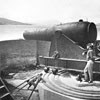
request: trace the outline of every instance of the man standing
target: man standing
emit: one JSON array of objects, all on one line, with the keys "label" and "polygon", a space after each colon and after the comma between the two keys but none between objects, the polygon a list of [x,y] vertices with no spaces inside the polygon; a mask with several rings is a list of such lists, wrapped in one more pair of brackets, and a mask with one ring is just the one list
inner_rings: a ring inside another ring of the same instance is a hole
[{"label": "man standing", "polygon": [[86,56],[87,63],[84,69],[85,82],[87,82],[92,83],[93,81],[93,68],[94,60],[93,55],[94,57],[93,45],[89,46],[87,46],[87,51],[88,49]]}]

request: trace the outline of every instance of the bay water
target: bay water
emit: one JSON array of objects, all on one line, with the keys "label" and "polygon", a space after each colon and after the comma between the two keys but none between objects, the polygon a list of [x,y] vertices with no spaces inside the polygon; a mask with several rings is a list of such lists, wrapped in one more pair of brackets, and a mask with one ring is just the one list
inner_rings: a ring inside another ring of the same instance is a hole
[{"label": "bay water", "polygon": [[34,31],[35,27],[34,29],[34,25],[0,25],[0,41],[13,40],[20,39],[24,39],[23,36],[23,32],[27,30],[30,31]]},{"label": "bay water", "polygon": [[[33,31],[40,27],[37,27],[33,25],[0,25],[0,41],[6,41],[6,40],[18,40],[18,39],[25,39],[23,38],[23,34],[25,31]],[[97,40],[100,40],[100,27],[97,27]],[[41,27],[40,28],[41,28]]]}]

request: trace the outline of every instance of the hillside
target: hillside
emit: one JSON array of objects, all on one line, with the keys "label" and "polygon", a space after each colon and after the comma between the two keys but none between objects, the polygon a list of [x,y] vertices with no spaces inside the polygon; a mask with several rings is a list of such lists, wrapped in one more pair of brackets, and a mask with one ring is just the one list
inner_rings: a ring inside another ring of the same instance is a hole
[{"label": "hillside", "polygon": [[0,25],[31,25],[27,23],[23,23],[21,22],[15,21],[8,19],[4,18],[0,18]]}]

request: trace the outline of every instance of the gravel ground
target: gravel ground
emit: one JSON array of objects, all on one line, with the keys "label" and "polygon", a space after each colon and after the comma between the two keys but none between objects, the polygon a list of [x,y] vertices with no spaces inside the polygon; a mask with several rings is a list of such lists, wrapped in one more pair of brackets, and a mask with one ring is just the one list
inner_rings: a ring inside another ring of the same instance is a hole
[{"label": "gravel ground", "polygon": [[[28,98],[30,95],[31,91],[33,87],[30,88],[30,90],[27,90],[28,86],[27,86],[18,92],[16,92],[15,87],[17,86],[26,80],[35,75],[39,72],[41,72],[41,70],[35,70],[37,71],[32,70],[34,71],[28,71],[26,72],[22,71],[14,75],[13,78],[9,79],[6,79],[6,80],[11,86],[8,88],[12,90],[11,91],[13,90],[12,95],[13,93],[14,100],[28,100]],[[76,76],[66,77],[62,77],[61,75],[60,80],[64,83],[65,83],[70,86],[77,89],[92,91],[94,90],[95,91],[100,91],[100,81],[92,81],[94,82],[90,84],[86,82],[82,82],[76,81]],[[39,95],[37,91],[35,91],[30,99],[31,100],[40,100]],[[25,85],[24,83],[22,86]],[[21,88],[20,86],[19,88]]]},{"label": "gravel ground", "polygon": [[[24,88],[22,89],[18,92],[15,91],[19,89],[18,88],[21,88],[24,84],[20,87],[18,87],[16,90],[15,86],[16,87],[23,82],[33,76],[42,71],[40,70],[33,71],[35,70],[31,71],[26,71],[28,72],[22,71],[18,73],[13,76],[14,77],[10,79],[6,79],[7,83],[7,86],[10,91],[11,92],[13,97],[14,97],[14,100],[28,100],[29,95],[30,97],[31,91],[33,87],[32,86],[29,91],[28,89],[27,91],[28,85]],[[39,95],[37,91],[35,91],[32,95],[30,99],[31,100],[40,100]],[[10,75],[14,75],[13,74],[10,73]]]}]

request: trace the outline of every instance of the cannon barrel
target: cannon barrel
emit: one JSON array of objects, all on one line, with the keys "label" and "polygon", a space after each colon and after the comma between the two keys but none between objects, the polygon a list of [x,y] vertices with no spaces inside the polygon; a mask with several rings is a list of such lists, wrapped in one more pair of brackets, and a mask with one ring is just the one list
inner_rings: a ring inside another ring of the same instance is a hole
[{"label": "cannon barrel", "polygon": [[95,41],[97,37],[97,29],[95,24],[91,22],[84,21],[80,21],[78,22],[74,22],[70,23],[60,24],[50,28],[45,29],[41,29],[33,32],[27,32],[29,31],[24,32],[23,36],[24,36],[25,39],[32,40],[38,40],[51,41],[53,37],[54,36],[56,31],[59,30],[60,30],[60,32],[72,40],[80,45],[84,44],[85,42],[85,44],[90,43]]}]

